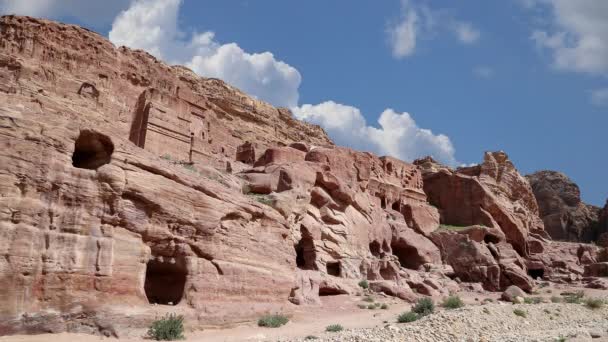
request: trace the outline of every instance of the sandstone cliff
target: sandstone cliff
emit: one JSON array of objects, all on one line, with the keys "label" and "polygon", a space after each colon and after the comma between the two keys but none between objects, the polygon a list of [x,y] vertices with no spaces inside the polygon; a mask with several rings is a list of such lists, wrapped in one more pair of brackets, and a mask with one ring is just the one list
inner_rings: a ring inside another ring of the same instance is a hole
[{"label": "sandstone cliff", "polygon": [[540,208],[540,215],[543,220],[547,233],[554,239],[568,241],[579,241],[588,242],[597,240],[600,234],[599,227],[599,220],[600,208],[586,204],[581,201],[579,187],[563,173],[552,171],[539,171],[535,173],[527,176],[530,182],[531,186]]},{"label": "sandstone cliff", "polygon": [[499,290],[514,283],[529,291],[535,286],[534,277],[572,282],[593,279],[604,272],[598,250],[578,244],[562,245],[548,240],[531,187],[502,152],[487,153],[481,165],[452,171],[427,159],[415,164],[335,146],[320,127],[295,120],[287,109],[278,109],[252,98],[219,80],[200,78],[185,68],[167,65],[144,52],[115,47],[100,35],[78,27],[25,17],[5,16],[0,19],[0,247],[0,314],[0,333],[78,331],[111,335],[124,328],[144,326],[161,313],[179,311],[193,327],[239,323],[267,312],[290,312],[295,305],[318,305],[320,296],[359,293],[358,281],[368,279],[372,290],[411,301],[421,295],[440,296],[467,286]]}]

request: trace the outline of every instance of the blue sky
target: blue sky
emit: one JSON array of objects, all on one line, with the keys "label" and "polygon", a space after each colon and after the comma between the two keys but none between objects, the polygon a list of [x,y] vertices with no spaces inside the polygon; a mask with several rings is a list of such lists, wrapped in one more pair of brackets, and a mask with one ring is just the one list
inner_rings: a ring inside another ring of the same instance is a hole
[{"label": "blue sky", "polygon": [[581,187],[583,199],[595,205],[603,205],[608,195],[607,175],[608,163],[608,19],[608,0],[528,0],[436,2],[421,0],[360,1],[332,0],[289,1],[163,0],[110,0],[97,9],[91,3],[72,0],[0,0],[0,10],[51,18],[83,25],[105,34],[116,43],[145,49],[169,62],[186,64],[201,75],[219,77],[273,104],[291,107],[296,116],[322,125],[338,143],[408,160],[428,154],[453,165],[481,162],[484,150],[505,150],[523,174],[542,169],[563,171]]}]

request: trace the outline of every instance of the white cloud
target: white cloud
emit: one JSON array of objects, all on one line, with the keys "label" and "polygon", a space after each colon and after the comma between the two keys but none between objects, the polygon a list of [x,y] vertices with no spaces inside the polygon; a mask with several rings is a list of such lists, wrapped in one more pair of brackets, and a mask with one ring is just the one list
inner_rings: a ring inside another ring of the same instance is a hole
[{"label": "white cloud", "polygon": [[389,155],[405,160],[411,161],[419,157],[430,155],[443,162],[452,165],[457,165],[454,155],[455,151],[450,139],[446,136],[441,134],[436,135],[432,131],[418,127],[413,118],[407,112],[399,113],[387,108],[380,116],[378,120],[379,128],[369,126],[358,108],[329,101],[316,105],[307,104],[292,110],[297,118],[321,125],[335,141],[339,145],[348,146],[360,150],[368,151],[383,155]]},{"label": "white cloud", "polygon": [[608,107],[608,88],[602,88],[591,91],[591,101],[594,105],[599,106],[604,106]]},{"label": "white cloud", "polygon": [[473,69],[473,74],[479,78],[487,79],[492,78],[495,74],[495,72],[493,68],[486,66],[478,66],[474,68]]},{"label": "white cloud", "polygon": [[109,23],[120,10],[126,8],[129,4],[131,0],[114,0],[94,1],[72,0],[0,0],[0,14],[13,14],[56,19],[60,17],[73,17],[89,24],[98,25]]},{"label": "white cloud", "polygon": [[438,10],[432,9],[422,2],[419,4],[413,0],[401,0],[401,11],[399,20],[388,25],[387,32],[388,40],[394,57],[399,59],[411,56],[415,53],[418,41],[422,38],[430,37],[440,30],[449,31],[453,32],[458,40],[465,44],[472,44],[480,40],[481,32],[474,27],[472,23],[457,20],[448,11],[440,9]]},{"label": "white cloud", "polygon": [[219,78],[254,96],[278,106],[292,107],[297,105],[299,96],[298,89],[301,82],[301,75],[294,67],[276,59],[271,52],[249,53],[241,49],[236,43],[222,44],[216,41],[214,32],[192,33],[188,39],[181,39],[186,35],[178,30],[177,19],[182,0],[136,0],[127,10],[120,13],[114,21],[109,37],[113,43],[146,50],[150,53],[171,63],[186,65],[202,76]]},{"label": "white cloud", "polygon": [[462,43],[467,44],[471,44],[477,42],[480,38],[481,34],[479,30],[475,29],[471,23],[465,22],[454,22],[454,31],[457,37]]},{"label": "white cloud", "polygon": [[401,58],[409,56],[413,54],[416,47],[417,34],[419,29],[418,16],[417,12],[414,9],[404,5],[403,14],[403,20],[388,28],[389,39],[393,55],[396,58]]},{"label": "white cloud", "polygon": [[563,70],[595,74],[608,74],[608,1],[604,0],[526,0],[528,7],[535,7],[544,9],[550,13],[552,23],[546,27],[540,28],[534,31],[531,37],[539,47],[548,49],[552,54],[554,67]]}]

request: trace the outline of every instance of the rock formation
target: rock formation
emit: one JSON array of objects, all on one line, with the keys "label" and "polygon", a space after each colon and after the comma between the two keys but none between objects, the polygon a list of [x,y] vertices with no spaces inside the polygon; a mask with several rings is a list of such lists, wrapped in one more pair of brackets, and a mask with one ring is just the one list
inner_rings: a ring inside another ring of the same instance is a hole
[{"label": "rock formation", "polygon": [[538,209],[528,181],[519,174],[504,152],[489,152],[484,155],[484,160],[480,165],[452,170],[438,164],[429,158],[418,160],[414,163],[421,167],[424,177],[424,190],[432,204],[438,208],[442,229],[433,234],[433,240],[440,248],[444,262],[450,264],[461,279],[466,281],[481,282],[487,290],[497,291],[510,285],[515,285],[525,290],[531,290],[534,282],[528,275],[524,259],[533,254],[542,253],[545,236],[542,222],[538,216]]},{"label": "rock formation", "polygon": [[251,97],[217,79],[203,79],[184,67],[167,65],[144,52],[111,45],[104,37],[80,27],[26,17],[4,16],[0,22],[0,252],[0,334],[72,331],[113,335],[128,327],[140,327],[167,310],[180,312],[194,328],[248,321],[268,312],[290,312],[295,305],[318,305],[322,296],[359,293],[358,281],[368,279],[370,290],[412,301],[420,295],[441,296],[468,286],[498,291],[513,285],[530,292],[539,277],[571,282],[587,280],[603,287],[597,278],[605,273],[601,251],[588,245],[552,243],[546,234],[531,187],[502,152],[486,153],[483,164],[454,171],[427,158],[414,164],[335,146],[320,127],[296,120],[287,109],[278,109]]},{"label": "rock formation", "polygon": [[552,239],[566,241],[575,241],[588,242],[597,240],[599,236],[599,220],[600,208],[586,204],[581,201],[579,188],[575,183],[562,173],[554,171],[539,171],[535,173],[527,176],[529,180],[538,203],[540,211],[540,215],[545,225],[545,229]]}]

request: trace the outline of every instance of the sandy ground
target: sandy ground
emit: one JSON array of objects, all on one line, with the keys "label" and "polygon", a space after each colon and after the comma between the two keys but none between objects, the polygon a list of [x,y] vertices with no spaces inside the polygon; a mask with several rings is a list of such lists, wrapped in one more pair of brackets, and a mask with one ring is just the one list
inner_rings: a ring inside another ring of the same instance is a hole
[{"label": "sandy ground", "polygon": [[[363,301],[363,297],[341,295],[335,296],[322,297],[323,306],[317,307],[299,307],[291,318],[290,322],[282,327],[273,329],[257,327],[256,322],[227,329],[209,329],[186,332],[186,341],[225,342],[248,341],[278,341],[289,339],[302,338],[309,335],[321,336],[325,334],[325,327],[332,324],[340,324],[346,329],[370,328],[380,326],[387,323],[394,323],[397,316],[401,313],[410,310],[410,304],[397,299],[380,295],[373,295],[376,302],[389,304],[388,310],[377,309],[373,310],[359,308],[358,304],[370,304]],[[21,335],[0,337],[0,342],[65,342],[80,341],[84,342],[101,341],[115,341],[136,342],[151,341],[144,337],[145,330],[135,332],[130,336],[142,336],[135,338],[124,338],[118,339],[82,334],[63,333],[59,334]],[[499,299],[500,293],[477,293],[465,292],[459,294],[467,305],[480,305],[485,298]],[[570,290],[566,288],[547,288],[539,290],[538,296],[548,298],[554,295],[558,296],[560,292]],[[588,296],[608,298],[608,291],[584,289]]]}]

